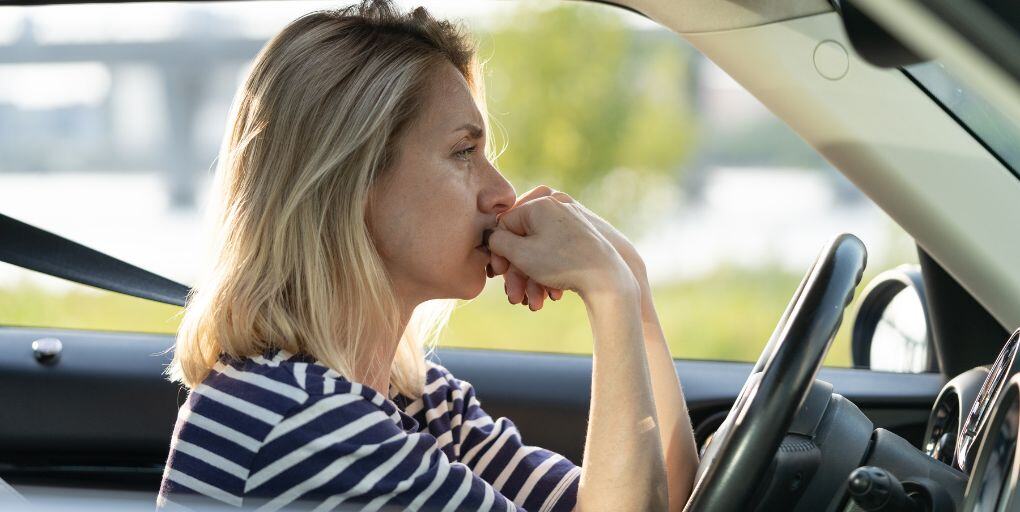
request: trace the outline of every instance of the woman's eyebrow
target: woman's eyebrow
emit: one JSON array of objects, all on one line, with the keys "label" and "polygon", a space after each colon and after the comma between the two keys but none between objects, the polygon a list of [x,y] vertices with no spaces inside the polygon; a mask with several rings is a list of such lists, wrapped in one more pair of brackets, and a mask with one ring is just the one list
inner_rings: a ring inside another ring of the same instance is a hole
[{"label": "woman's eyebrow", "polygon": [[455,132],[462,130],[468,131],[470,137],[478,139],[483,137],[484,133],[484,129],[476,124],[468,122],[464,124],[453,130]]}]

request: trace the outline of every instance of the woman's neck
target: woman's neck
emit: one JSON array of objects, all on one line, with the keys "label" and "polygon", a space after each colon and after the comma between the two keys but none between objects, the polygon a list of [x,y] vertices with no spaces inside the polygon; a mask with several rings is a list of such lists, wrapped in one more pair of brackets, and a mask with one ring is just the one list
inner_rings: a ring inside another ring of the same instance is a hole
[{"label": "woman's neck", "polygon": [[402,333],[395,338],[390,337],[374,340],[368,345],[376,350],[362,366],[366,371],[360,378],[362,383],[388,397],[392,365],[400,341],[414,310],[414,305],[409,308],[401,306],[401,317],[396,332]]}]

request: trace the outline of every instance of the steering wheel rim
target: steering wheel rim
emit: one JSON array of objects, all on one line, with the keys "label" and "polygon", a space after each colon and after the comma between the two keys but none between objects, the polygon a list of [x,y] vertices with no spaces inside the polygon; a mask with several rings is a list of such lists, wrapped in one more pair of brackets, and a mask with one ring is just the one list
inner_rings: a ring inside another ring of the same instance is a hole
[{"label": "steering wheel rim", "polygon": [[863,274],[867,259],[865,246],[856,236],[844,233],[833,238],[825,246],[801,282],[719,431],[723,435],[712,442],[684,512],[748,510],[748,505],[809,390],[842,319],[844,309],[850,302]]}]

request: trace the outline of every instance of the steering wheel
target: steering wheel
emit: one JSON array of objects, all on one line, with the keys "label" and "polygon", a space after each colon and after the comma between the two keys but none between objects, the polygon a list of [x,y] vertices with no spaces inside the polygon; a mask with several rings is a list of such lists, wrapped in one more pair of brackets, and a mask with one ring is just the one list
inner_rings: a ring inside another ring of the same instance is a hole
[{"label": "steering wheel", "polygon": [[860,239],[850,234],[841,234],[829,241],[801,282],[730,411],[705,453],[692,494],[684,512],[717,512],[750,510],[749,504],[810,388],[841,322],[844,308],[850,303],[866,264],[866,249]]}]

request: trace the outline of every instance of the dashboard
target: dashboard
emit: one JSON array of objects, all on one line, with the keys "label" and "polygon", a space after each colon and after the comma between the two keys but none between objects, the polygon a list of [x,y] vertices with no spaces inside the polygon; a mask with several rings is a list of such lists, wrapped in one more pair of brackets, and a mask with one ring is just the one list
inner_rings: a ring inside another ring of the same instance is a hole
[{"label": "dashboard", "polygon": [[944,386],[931,411],[924,440],[924,451],[933,458],[969,474],[963,510],[979,512],[1020,510],[1020,493],[1017,488],[1018,464],[1020,460],[1016,454],[1020,420],[1020,333],[1019,328],[1008,340],[991,366],[975,368],[956,377]]}]

